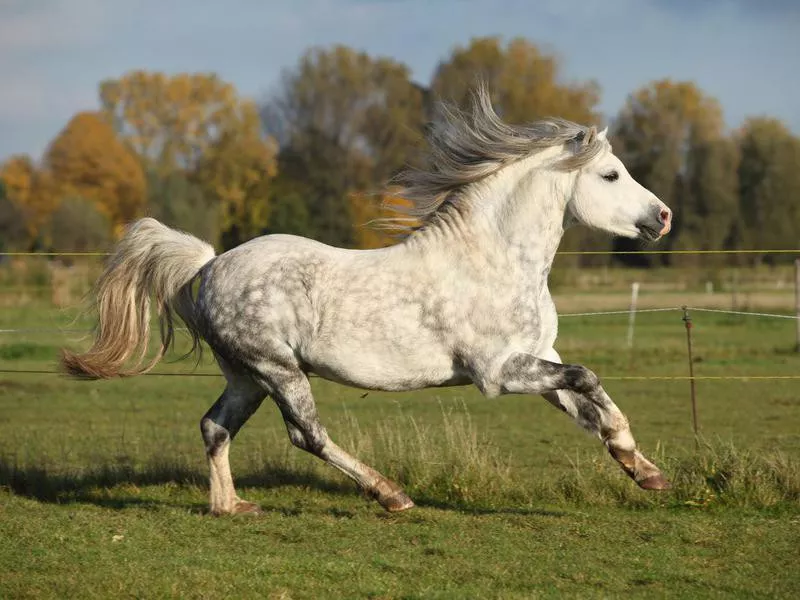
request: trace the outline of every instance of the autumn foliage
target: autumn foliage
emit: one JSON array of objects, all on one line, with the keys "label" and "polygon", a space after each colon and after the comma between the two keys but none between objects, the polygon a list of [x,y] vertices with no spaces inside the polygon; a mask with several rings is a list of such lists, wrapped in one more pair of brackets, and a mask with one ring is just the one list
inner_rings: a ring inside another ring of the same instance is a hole
[{"label": "autumn foliage", "polygon": [[[343,45],[308,49],[259,102],[241,97],[233,85],[212,73],[165,73],[136,70],[99,83],[99,111],[77,113],[51,142],[40,161],[21,155],[9,157],[0,167],[0,244],[4,248],[79,248],[109,243],[126,223],[147,213],[227,248],[264,233],[295,233],[340,246],[372,248],[395,244],[398,238],[381,227],[390,216],[385,200],[399,201],[386,186],[405,166],[419,166],[426,125],[439,117],[439,99],[468,110],[471,89],[480,80],[488,84],[496,111],[509,122],[520,123],[555,115],[586,124],[606,125],[598,107],[602,91],[595,81],[564,81],[559,58],[528,40],[484,37],[453,49],[439,64],[427,86],[412,81],[409,67],[391,58],[371,56]],[[611,144],[636,178],[675,209],[675,227],[663,247],[674,249],[780,248],[794,246],[800,232],[800,140],[778,120],[767,117],[749,118],[737,131],[726,131],[721,104],[691,82],[657,80],[631,92],[623,108],[609,123]],[[567,233],[561,249],[633,249],[636,245],[575,227]],[[645,264],[690,259],[638,258]],[[610,261],[605,257],[588,257],[580,261]]]},{"label": "autumn foliage", "polygon": [[78,197],[91,202],[118,229],[144,212],[145,204],[145,182],[142,165],[135,154],[118,138],[110,124],[99,113],[86,112],[75,115],[49,146],[45,154],[44,169],[53,180],[53,191],[59,198]]}]

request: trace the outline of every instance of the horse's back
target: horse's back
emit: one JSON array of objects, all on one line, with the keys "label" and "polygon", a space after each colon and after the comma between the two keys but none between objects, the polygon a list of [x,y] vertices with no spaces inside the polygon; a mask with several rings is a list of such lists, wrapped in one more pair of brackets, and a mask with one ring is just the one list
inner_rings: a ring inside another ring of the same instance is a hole
[{"label": "horse's back", "polygon": [[220,344],[234,344],[241,355],[268,356],[275,347],[287,350],[307,369],[329,378],[361,387],[385,387],[396,389],[438,384],[457,376],[450,353],[435,328],[425,322],[425,297],[430,294],[430,282],[425,283],[400,249],[351,250],[334,247],[302,237],[280,234],[257,238],[219,256],[204,269],[198,305],[210,337]]}]

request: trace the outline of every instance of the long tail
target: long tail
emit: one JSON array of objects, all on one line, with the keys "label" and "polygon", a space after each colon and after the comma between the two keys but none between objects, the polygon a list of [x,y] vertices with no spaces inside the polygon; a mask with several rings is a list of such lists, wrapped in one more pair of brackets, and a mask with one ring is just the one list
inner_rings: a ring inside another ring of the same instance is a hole
[{"label": "long tail", "polygon": [[[196,237],[169,228],[152,218],[144,218],[132,224],[117,245],[94,289],[98,320],[93,345],[86,353],[79,354],[63,349],[62,363],[68,373],[76,377],[92,379],[104,379],[137,375],[148,371],[158,363],[173,340],[175,312],[185,321],[193,339],[193,350],[198,346],[199,334],[195,321],[191,288],[192,282],[201,268],[215,256],[214,248]],[[159,351],[151,361],[146,361],[150,331],[150,295],[155,298],[159,313],[161,340]]]}]

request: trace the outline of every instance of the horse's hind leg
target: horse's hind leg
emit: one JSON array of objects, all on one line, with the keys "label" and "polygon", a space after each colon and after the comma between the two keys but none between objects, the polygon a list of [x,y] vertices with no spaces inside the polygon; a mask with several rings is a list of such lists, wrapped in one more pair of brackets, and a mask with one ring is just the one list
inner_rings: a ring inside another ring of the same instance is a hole
[{"label": "horse's hind leg", "polygon": [[288,372],[284,370],[280,377],[272,377],[271,393],[283,416],[291,442],[296,446],[320,458],[338,469],[355,481],[364,492],[378,501],[385,510],[392,512],[401,511],[415,506],[412,501],[397,484],[355,458],[336,445],[330,438],[319,420],[316,408],[307,377],[302,371],[293,369]]},{"label": "horse's hind leg", "polygon": [[229,463],[229,452],[230,442],[249,417],[257,410],[266,395],[263,389],[245,377],[236,377],[227,373],[228,384],[224,392],[202,419],[200,426],[206,449],[210,472],[210,510],[212,514],[220,515],[225,514],[257,513],[261,510],[256,504],[242,500],[236,495]]}]

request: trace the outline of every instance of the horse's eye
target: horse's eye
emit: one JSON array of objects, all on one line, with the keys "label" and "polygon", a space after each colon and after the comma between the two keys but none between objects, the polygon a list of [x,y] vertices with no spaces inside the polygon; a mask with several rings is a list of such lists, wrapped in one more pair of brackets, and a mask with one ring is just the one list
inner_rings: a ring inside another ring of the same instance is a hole
[{"label": "horse's eye", "polygon": [[619,176],[619,175],[618,171],[614,170],[606,174],[602,175],[602,178],[607,181],[612,182],[618,180]]}]

